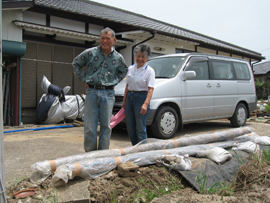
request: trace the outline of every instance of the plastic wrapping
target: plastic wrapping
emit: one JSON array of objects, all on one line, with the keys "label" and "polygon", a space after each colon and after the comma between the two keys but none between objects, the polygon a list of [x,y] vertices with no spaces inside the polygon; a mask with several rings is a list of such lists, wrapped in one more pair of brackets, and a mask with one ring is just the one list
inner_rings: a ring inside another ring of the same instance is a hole
[{"label": "plastic wrapping", "polygon": [[94,151],[82,154],[69,156],[61,158],[59,158],[55,160],[48,160],[40,162],[37,162],[31,165],[31,171],[30,181],[34,183],[39,185],[40,184],[51,174],[51,171],[55,171],[59,166],[69,163],[74,163],[83,160],[87,160],[93,158],[100,157],[121,156],[121,149],[109,149],[111,150],[106,150]]},{"label": "plastic wrapping", "polygon": [[[79,118],[83,119],[84,115],[84,105],[85,95],[80,96],[78,95],[66,95],[65,98],[65,102],[60,102],[58,97],[56,97],[51,107],[48,112],[48,116],[46,120],[42,123],[47,124],[55,124],[66,120],[67,119],[74,120],[78,118]],[[42,97],[46,96],[46,94],[42,94],[44,95],[40,98],[42,99]]]},{"label": "plastic wrapping", "polygon": [[235,140],[237,142],[241,142],[252,141],[256,138],[261,137],[255,132],[250,132],[252,133],[242,135],[234,138],[233,140]]},{"label": "plastic wrapping", "polygon": [[[32,183],[39,184],[48,177],[48,173],[47,168],[51,167],[51,171],[55,171],[59,166],[69,163],[73,163],[78,162],[82,160],[101,157],[112,157],[121,156],[134,153],[147,151],[154,150],[169,149],[184,146],[193,145],[204,144],[217,141],[222,141],[234,138],[234,144],[237,140],[238,142],[237,137],[243,135],[247,133],[251,133],[255,129],[248,127],[244,127],[242,128],[238,128],[227,131],[223,131],[217,132],[210,134],[206,134],[198,135],[191,137],[185,137],[177,139],[171,140],[149,139],[144,140],[139,143],[135,146],[117,149],[113,149],[93,151],[86,153],[78,155],[74,155],[53,160],[49,161],[48,160],[34,163],[32,167],[31,165],[32,170],[30,179]],[[238,139],[246,141],[253,139],[253,136],[248,136],[248,135]],[[46,169],[44,173],[42,169]]]},{"label": "plastic wrapping", "polygon": [[218,147],[211,147],[207,149],[202,151],[197,152],[196,157],[201,158],[207,158],[211,160],[220,165],[230,160],[231,160],[232,156],[228,151],[222,148]]},{"label": "plastic wrapping", "polygon": [[67,119],[74,120],[78,118],[83,119],[84,115],[84,107],[85,95],[66,95],[71,87],[67,86],[62,90],[57,86],[50,83],[47,78],[43,75],[41,83],[41,88],[46,93],[41,96],[37,110],[37,123],[54,124],[65,121]]},{"label": "plastic wrapping", "polygon": [[260,149],[259,145],[251,141],[246,141],[248,142],[239,143],[235,143],[233,146],[232,150],[240,150],[250,153],[256,153],[260,151]]},{"label": "plastic wrapping", "polygon": [[216,147],[226,148],[231,147],[235,144],[235,141],[226,141],[224,142],[220,142],[212,143],[211,145],[207,144],[199,145],[195,145],[170,149],[165,150],[159,150],[143,152],[136,153],[118,157],[93,158],[88,160],[82,160],[76,163],[73,163],[62,165],[56,169],[51,181],[52,184],[56,184],[59,179],[67,183],[69,179],[73,179],[76,175],[84,178],[95,178],[105,174],[116,168],[119,165],[128,161],[130,161],[140,166],[144,166],[154,164],[156,163],[156,158],[167,155],[181,155],[183,156],[187,154],[190,156],[195,156],[198,151],[207,149],[211,146]]},{"label": "plastic wrapping", "polygon": [[189,158],[189,155],[187,154],[183,156],[177,155],[167,155],[159,157],[157,157],[156,162],[157,166],[166,166],[169,170],[186,171],[190,171],[192,166],[192,164]]}]

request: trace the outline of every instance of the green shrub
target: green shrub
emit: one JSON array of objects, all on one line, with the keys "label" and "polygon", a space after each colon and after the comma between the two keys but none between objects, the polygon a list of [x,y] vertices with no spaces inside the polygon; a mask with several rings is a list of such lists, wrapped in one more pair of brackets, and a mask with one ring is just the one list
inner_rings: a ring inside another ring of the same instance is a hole
[{"label": "green shrub", "polygon": [[256,89],[257,95],[258,100],[262,100],[260,99],[264,100],[268,99],[268,96],[270,88],[270,84],[268,82],[264,83],[266,82],[262,82],[258,79],[256,79],[255,82]]}]

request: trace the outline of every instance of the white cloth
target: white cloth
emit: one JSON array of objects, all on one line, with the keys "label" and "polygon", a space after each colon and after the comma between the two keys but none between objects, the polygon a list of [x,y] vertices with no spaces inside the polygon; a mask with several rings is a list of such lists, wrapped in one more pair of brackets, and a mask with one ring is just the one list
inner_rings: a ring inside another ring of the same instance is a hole
[{"label": "white cloth", "polygon": [[152,67],[150,67],[147,63],[143,66],[139,68],[137,68],[137,64],[135,62],[135,64],[129,67],[128,70],[126,82],[128,85],[128,90],[131,91],[148,91],[148,87],[154,87],[155,83],[155,73]]}]

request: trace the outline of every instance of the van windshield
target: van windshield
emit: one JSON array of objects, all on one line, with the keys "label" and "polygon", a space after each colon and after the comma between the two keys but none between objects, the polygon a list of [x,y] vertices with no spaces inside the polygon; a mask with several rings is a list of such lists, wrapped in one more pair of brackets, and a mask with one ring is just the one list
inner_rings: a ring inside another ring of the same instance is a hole
[{"label": "van windshield", "polygon": [[157,58],[149,59],[148,64],[149,65],[155,70],[155,78],[172,78],[176,76],[180,69],[182,64],[185,59],[185,57],[181,57],[177,56],[179,57],[171,57]]}]

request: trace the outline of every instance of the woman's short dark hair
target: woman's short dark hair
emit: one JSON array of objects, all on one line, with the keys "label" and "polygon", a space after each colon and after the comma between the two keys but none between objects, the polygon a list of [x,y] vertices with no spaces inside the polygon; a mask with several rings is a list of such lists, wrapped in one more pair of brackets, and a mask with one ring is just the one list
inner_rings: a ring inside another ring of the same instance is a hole
[{"label": "woman's short dark hair", "polygon": [[134,53],[135,55],[139,52],[144,53],[147,57],[148,59],[151,55],[151,49],[149,45],[147,44],[141,44],[137,45],[134,49]]}]

